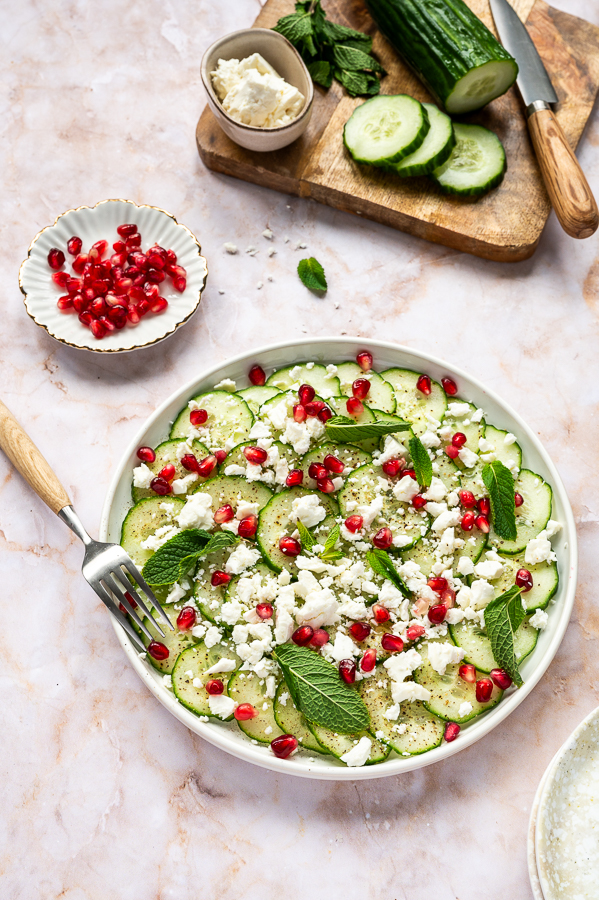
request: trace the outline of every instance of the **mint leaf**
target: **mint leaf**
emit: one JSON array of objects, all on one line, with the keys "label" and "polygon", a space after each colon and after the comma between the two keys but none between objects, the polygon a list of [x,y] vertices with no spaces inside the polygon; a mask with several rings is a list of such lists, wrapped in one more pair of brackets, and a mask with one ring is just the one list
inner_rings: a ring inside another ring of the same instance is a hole
[{"label": "mint leaf", "polygon": [[490,495],[492,524],[496,533],[506,540],[516,540],[517,533],[515,513],[514,480],[508,468],[498,460],[484,465],[482,471],[482,479]]},{"label": "mint leaf", "polygon": [[431,482],[433,473],[431,460],[425,447],[417,436],[414,436],[409,439],[409,448],[413,466],[418,484],[425,487],[429,487]]},{"label": "mint leaf", "polygon": [[172,584],[184,576],[200,557],[238,542],[238,538],[230,532],[218,532],[213,535],[202,529],[187,529],[173,537],[155,552],[145,564],[142,571],[142,575],[151,586],[159,586]]},{"label": "mint leaf", "polygon": [[296,12],[280,19],[272,30],[276,31],[285,37],[293,44],[296,45],[308,38],[312,38],[313,28],[311,15],[306,12]]},{"label": "mint leaf", "polygon": [[324,561],[333,561],[342,557],[343,553],[335,549],[335,548],[340,536],[340,525],[335,525],[331,530],[327,536],[323,550],[319,557]]},{"label": "mint leaf", "polygon": [[327,89],[331,86],[333,78],[333,73],[329,62],[321,60],[309,64],[307,67],[313,82]]},{"label": "mint leaf", "polygon": [[308,551],[312,550],[316,542],[315,538],[303,523],[298,519],[296,524],[298,532],[300,536],[300,540],[303,550]]},{"label": "mint leaf", "polygon": [[348,41],[352,41],[360,44],[365,51],[369,51],[372,46],[372,37],[364,33],[343,25],[326,20],[324,24],[324,31],[326,36],[331,43],[342,43]]},{"label": "mint leaf", "polygon": [[295,704],[308,720],[338,733],[351,734],[368,728],[370,723],[368,711],[362,699],[355,689],[341,680],[337,669],[320,655],[304,647],[299,647],[291,643],[278,646],[273,653],[282,670],[288,688]]},{"label": "mint leaf", "polygon": [[315,291],[326,292],[328,286],[322,265],[313,257],[300,261],[297,268],[298,274],[303,284],[309,289]]},{"label": "mint leaf", "polygon": [[371,56],[362,50],[345,45],[341,45],[337,44],[333,50],[334,62],[342,69],[355,72],[366,71],[378,72],[385,74],[383,67]]},{"label": "mint leaf", "polygon": [[350,418],[345,416],[332,416],[325,424],[327,439],[337,443],[344,443],[364,440],[410,429],[410,424],[401,420],[393,422],[383,421],[377,421],[360,425]]},{"label": "mint leaf", "polygon": [[235,544],[239,543],[239,538],[231,532],[227,531],[220,531],[211,535],[208,543],[201,552],[201,555],[207,555]]},{"label": "mint leaf", "polygon": [[411,597],[411,593],[403,580],[397,571],[393,562],[389,554],[385,551],[376,548],[366,552],[366,558],[368,563],[375,573],[391,581],[398,590],[406,597]]},{"label": "mint leaf", "polygon": [[514,648],[514,636],[525,617],[525,611],[522,602],[520,589],[515,585],[489,603],[485,609],[484,616],[487,633],[495,660],[499,666],[505,670],[515,684],[519,687],[523,684]]},{"label": "mint leaf", "polygon": [[357,72],[340,69],[335,69],[335,76],[346,89],[349,94],[353,97],[363,95],[367,93],[370,83],[367,75],[363,72]]}]

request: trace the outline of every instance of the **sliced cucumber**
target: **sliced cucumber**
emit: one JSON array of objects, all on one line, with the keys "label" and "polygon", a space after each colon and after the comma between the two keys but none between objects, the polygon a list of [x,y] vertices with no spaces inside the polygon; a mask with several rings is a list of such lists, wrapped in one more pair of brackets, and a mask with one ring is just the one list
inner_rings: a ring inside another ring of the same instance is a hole
[{"label": "sliced cucumber", "polygon": [[[212,449],[223,448],[227,440],[234,438],[236,444],[247,439],[253,423],[254,417],[247,404],[239,395],[225,391],[216,390],[191,398],[198,404],[198,408],[206,409],[208,416],[207,423],[200,429],[207,429],[206,436],[201,439]],[[181,411],[175,420],[171,429],[170,438],[184,438],[197,436],[197,432],[190,422],[190,409],[187,404]]]},{"label": "sliced cucumber", "polygon": [[370,714],[371,726],[370,730],[400,755],[417,755],[439,746],[442,741],[444,732],[444,722],[426,709],[420,701],[401,703],[398,720],[389,720],[384,714],[394,705],[391,694],[390,684],[387,673],[383,666],[378,666],[373,677],[360,682],[359,690]]},{"label": "sliced cucumber", "polygon": [[122,525],[120,543],[136,564],[141,569],[154,551],[142,548],[141,544],[149,537],[155,533],[157,529],[167,525],[178,527],[175,518],[184,505],[184,500],[171,496],[165,497],[153,496],[139,501],[136,505],[129,510]]},{"label": "sliced cucumber", "polygon": [[552,503],[552,489],[540,476],[527,469],[522,469],[519,476],[514,485],[515,492],[520,493],[523,498],[523,504],[515,509],[517,530],[517,537],[515,541],[509,541],[499,537],[492,527],[489,537],[492,545],[504,555],[515,555],[523,551],[530,540],[536,537],[546,526],[551,515]]},{"label": "sliced cucumber", "polygon": [[367,424],[376,420],[376,416],[367,404],[363,402],[363,411],[358,415],[352,414],[351,417],[347,409],[348,396],[333,396],[327,401],[329,406],[336,414],[352,418],[358,424]]},{"label": "sliced cucumber", "polygon": [[[209,695],[204,686],[207,679],[214,678],[222,680],[227,694],[227,686],[233,672],[223,673],[208,676],[204,673],[221,659],[225,658],[234,661],[237,667],[242,663],[232,647],[227,644],[218,644],[208,649],[202,641],[198,644],[184,651],[179,655],[172,673],[172,682],[175,695],[184,706],[198,715],[205,716],[213,716],[208,703]],[[194,679],[199,679],[201,684],[197,686],[193,684]]]},{"label": "sliced cucumber", "polygon": [[[496,705],[502,697],[502,691],[494,685],[490,700],[484,704],[479,703],[476,698],[476,685],[466,681],[459,676],[459,664],[446,666],[445,675],[440,675],[431,665],[428,658],[428,648],[432,641],[422,641],[417,648],[423,659],[422,664],[414,671],[414,680],[431,692],[431,698],[424,703],[428,710],[443,719],[459,723],[464,723]],[[459,713],[460,706],[467,701],[472,705],[472,711],[460,717]]]},{"label": "sliced cucumber", "polygon": [[[331,442],[325,442],[318,445],[304,456],[299,467],[303,472],[303,486],[316,490],[316,481],[308,475],[310,465],[315,462],[322,463],[327,455],[334,456],[345,464],[346,468],[342,474],[343,479],[348,477],[349,471],[372,461],[371,454],[352,444],[335,444]],[[338,477],[333,473],[331,477]]]},{"label": "sliced cucumber", "polygon": [[402,177],[409,176],[420,176],[428,174],[446,162],[455,147],[455,139],[452,122],[448,115],[442,112],[434,104],[424,103],[430,122],[430,129],[423,142],[417,150],[392,167],[395,172]]},{"label": "sliced cucumber", "polygon": [[310,362],[282,368],[273,373],[267,380],[267,386],[277,388],[281,391],[289,390],[294,384],[310,384],[321,398],[325,400],[341,392],[338,376],[328,373],[325,366]]},{"label": "sliced cucumber", "polygon": [[470,558],[473,563],[477,563],[488,545],[488,535],[476,529],[469,533],[467,532],[455,531],[464,541],[464,547],[457,551],[458,559],[464,556]]},{"label": "sliced cucumber", "polygon": [[217,570],[223,570],[230,552],[230,548],[215,553],[204,559],[200,560],[194,582],[194,595],[195,601],[203,617],[216,624],[220,614],[221,607],[227,592],[227,585],[211,586],[211,573]]},{"label": "sliced cucumber", "polygon": [[258,503],[260,510],[266,505],[272,496],[272,491],[263,483],[255,481],[249,482],[242,476],[230,476],[220,475],[199,485],[197,491],[208,494],[212,497],[214,510],[228,504],[235,510],[241,502]]},{"label": "sliced cucumber", "polygon": [[[480,671],[487,673],[499,666],[494,658],[489,639],[479,625],[464,620],[458,624],[449,626],[450,635],[454,643],[465,651],[464,661],[473,665]],[[518,661],[522,662],[535,648],[539,631],[529,624],[528,618],[521,625],[514,635],[514,648]]]},{"label": "sliced cucumber", "polygon": [[382,95],[369,99],[356,108],[344,126],[344,143],[353,158],[357,162],[378,165],[397,162],[415,151],[423,142],[429,130],[430,126],[427,112],[420,102],[405,94],[397,95]]},{"label": "sliced cucumber", "polygon": [[318,742],[309,727],[306,719],[294,704],[284,680],[279,686],[276,693],[274,704],[274,713],[277,724],[282,733],[294,735],[301,746],[308,750],[328,754],[327,750]]},{"label": "sliced cucumber", "polygon": [[[181,479],[192,474],[182,466],[176,454],[177,449],[186,442],[184,438],[163,442],[155,448],[156,460],[152,463],[145,463],[150,470],[157,475],[165,465],[170,464],[174,465],[175,469],[174,479]],[[138,488],[132,485],[132,498],[135,503],[146,497],[156,497],[156,493],[149,488]],[[194,454],[198,460],[210,454],[208,448],[198,440],[193,440],[191,444]],[[184,496],[191,492],[199,483],[207,480],[197,476],[182,493],[175,496]]]},{"label": "sliced cucumber", "polygon": [[370,765],[382,762],[388,757],[390,749],[387,745],[378,740],[369,732],[365,731],[354,734],[339,734],[310,722],[310,727],[319,745],[326,751],[339,759],[356,745],[362,737],[368,737],[372,743],[369,757],[365,765]]},{"label": "sliced cucumber", "polygon": [[369,406],[388,413],[395,413],[396,403],[392,387],[379,375],[373,371],[365,373],[357,363],[351,362],[346,362],[337,365],[337,373],[341,386],[341,393],[347,397],[352,397],[352,383],[358,379],[367,379],[370,383],[370,388],[367,397],[367,402]]},{"label": "sliced cucumber", "polygon": [[278,389],[274,387],[265,385],[261,386],[253,386],[242,390],[238,392],[238,396],[242,398],[247,404],[254,416],[256,416],[261,406],[268,400],[279,393]]},{"label": "sliced cucumber", "polygon": [[437,383],[431,380],[431,395],[425,395],[417,389],[416,385],[420,377],[420,373],[405,369],[393,368],[381,373],[382,377],[392,385],[397,403],[396,414],[411,423],[415,435],[421,435],[426,431],[429,424],[427,417],[431,416],[440,422],[443,417],[447,404],[447,399],[443,388]]},{"label": "sliced cucumber", "polygon": [[[475,564],[480,559],[487,544],[487,535],[478,531],[469,533],[456,530],[456,535],[464,539],[464,545],[461,549],[455,550],[455,562],[453,568],[457,571],[457,563],[461,557],[469,557]],[[435,559],[427,537],[425,537],[413,547],[401,553],[403,562],[411,560],[419,565],[423,575],[429,578]]]},{"label": "sliced cucumber", "polygon": [[328,517],[338,515],[338,505],[333,496],[297,487],[284,490],[274,496],[260,512],[257,536],[257,543],[265,559],[274,571],[279,572],[284,568],[296,575],[298,570],[293,558],[285,555],[279,550],[279,542],[282,536],[293,534],[297,527],[296,523],[289,520],[293,501],[298,498],[313,494],[317,496]]},{"label": "sliced cucumber", "polygon": [[497,135],[480,125],[469,125],[454,123],[456,145],[447,161],[431,173],[431,177],[443,192],[469,197],[479,196],[497,187],[503,180],[507,166],[504,148]]},{"label": "sliced cucumber", "polygon": [[256,714],[254,718],[246,720],[237,720],[238,727],[250,738],[263,743],[269,743],[276,737],[284,733],[279,727],[275,718],[272,698],[266,696],[266,681],[251,672],[236,672],[231,678],[228,685],[228,695],[239,704],[249,703],[254,707]]},{"label": "sliced cucumber", "polygon": [[[175,608],[175,604],[162,604],[162,608],[174,627],[173,631],[165,627],[157,611],[152,609],[152,618],[144,617],[144,623],[152,635],[154,640],[161,642],[168,648],[169,654],[165,660],[156,660],[149,653],[146,658],[148,662],[159,671],[166,674],[172,673],[176,660],[181,652],[196,643],[193,638],[190,631],[179,631],[176,626],[176,621],[183,603],[179,601]],[[157,618],[160,622],[165,636],[161,636],[155,626]],[[141,637],[144,644],[147,648],[150,641],[142,632]]]},{"label": "sliced cucumber", "polygon": [[519,472],[522,462],[522,452],[519,443],[505,444],[505,438],[508,432],[497,428],[489,424],[486,424],[484,434],[485,439],[489,441],[494,448],[493,452],[496,458],[502,462],[515,475]]},{"label": "sliced cucumber", "polygon": [[526,605],[527,612],[537,609],[545,609],[556,592],[559,581],[558,568],[556,561],[540,563],[536,565],[526,564],[524,554],[519,555],[503,557],[504,571],[494,583],[494,587],[499,595],[514,585],[517,571],[522,568],[526,569],[531,573],[533,580],[533,587],[521,596]]},{"label": "sliced cucumber", "polygon": [[444,453],[440,456],[436,457],[433,463],[433,474],[442,480],[448,491],[458,491],[461,485],[460,475],[460,471],[453,461]]}]

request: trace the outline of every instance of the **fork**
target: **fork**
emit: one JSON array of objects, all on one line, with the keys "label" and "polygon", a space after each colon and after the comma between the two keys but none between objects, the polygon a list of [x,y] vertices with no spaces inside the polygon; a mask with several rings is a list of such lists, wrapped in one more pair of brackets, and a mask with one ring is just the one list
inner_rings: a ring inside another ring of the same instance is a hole
[{"label": "fork", "polygon": [[120,605],[151,642],[154,638],[135,610],[136,605],[142,614],[152,621],[161,636],[166,636],[133,585],[132,579],[154,609],[158,612],[170,630],[174,630],[173,626],[155,596],[130,557],[119,544],[94,541],[85,529],[75,511],[66,491],[44,457],[10,411],[0,400],[0,447],[22,476],[45,503],[71,530],[86,545],[81,573],[137,647],[145,652],[146,648],[128,618],[121,611]]}]

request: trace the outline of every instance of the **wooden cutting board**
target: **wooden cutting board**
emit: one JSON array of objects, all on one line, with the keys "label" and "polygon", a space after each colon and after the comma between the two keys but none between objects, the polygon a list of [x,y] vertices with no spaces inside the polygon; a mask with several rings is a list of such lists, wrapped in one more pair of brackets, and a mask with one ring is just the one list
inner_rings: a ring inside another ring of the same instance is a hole
[{"label": "wooden cutting board", "polygon": [[[357,214],[419,237],[498,262],[524,260],[534,253],[551,208],[530,141],[519,95],[515,87],[480,111],[461,119],[482,124],[496,132],[505,146],[509,169],[501,186],[475,202],[444,196],[427,178],[401,179],[370,167],[358,166],[349,156],[342,143],[342,127],[361,100],[350,98],[335,81],[329,91],[316,87],[312,120],[303,136],[287,148],[269,153],[250,152],[234,144],[222,131],[207,106],[198,123],[196,135],[200,156],[208,168],[293,195],[311,198],[338,209]],[[526,25],[543,59],[558,96],[557,116],[573,148],[577,145],[593,106],[599,86],[599,28],[551,7],[541,0],[518,0],[513,4]],[[389,74],[382,81],[382,93],[408,93],[425,102],[431,99],[423,85],[401,61],[387,40],[378,32],[362,0],[324,0],[329,18],[374,35],[374,50]],[[280,17],[293,11],[293,0],[267,0],[253,27],[272,27]],[[468,4],[490,29],[495,30],[488,0],[467,0]]]}]

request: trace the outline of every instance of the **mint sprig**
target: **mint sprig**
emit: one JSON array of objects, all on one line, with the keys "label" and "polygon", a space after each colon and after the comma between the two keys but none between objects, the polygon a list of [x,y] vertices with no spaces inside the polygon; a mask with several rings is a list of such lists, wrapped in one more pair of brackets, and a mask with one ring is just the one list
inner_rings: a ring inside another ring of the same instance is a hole
[{"label": "mint sprig", "polygon": [[325,293],[328,287],[323,267],[313,256],[309,258],[300,260],[297,270],[302,283],[310,290]]},{"label": "mint sprig", "polygon": [[319,555],[323,561],[334,561],[341,558],[343,554],[341,551],[335,549],[340,536],[340,525],[335,525],[328,534],[325,542],[323,551]]},{"label": "mint sprig", "polygon": [[142,571],[142,575],[151,586],[160,586],[173,584],[186,575],[199,558],[239,542],[239,538],[230,532],[222,531],[212,534],[202,529],[188,529],[174,536],[155,552],[145,564]]},{"label": "mint sprig", "polygon": [[391,581],[398,590],[406,597],[411,597],[411,593],[403,580],[397,571],[393,562],[390,556],[386,551],[376,548],[366,552],[366,558],[368,563],[375,573]]},{"label": "mint sprig", "polygon": [[273,653],[282,670],[285,681],[296,706],[309,721],[338,733],[351,734],[369,727],[370,721],[367,709],[362,699],[355,689],[346,684],[341,680],[337,669],[320,655],[304,647],[299,647],[290,643],[278,646]]},{"label": "mint sprig", "polygon": [[314,537],[305,525],[298,519],[297,523],[297,528],[300,538],[300,542],[304,551],[311,551],[316,543],[316,541]]},{"label": "mint sprig", "polygon": [[484,465],[482,471],[482,478],[490,497],[492,522],[495,532],[502,538],[506,540],[516,540],[517,536],[515,509],[514,481],[511,472],[501,461],[497,460]]},{"label": "mint sprig", "polygon": [[420,486],[429,487],[431,483],[433,473],[431,460],[425,447],[417,436],[414,436],[409,439],[409,448],[413,466],[417,481]]},{"label": "mint sprig", "polygon": [[526,614],[522,602],[520,589],[515,585],[489,603],[484,612],[485,623],[494,658],[499,666],[505,670],[515,684],[519,687],[524,683],[519,671],[518,661],[515,654],[514,641],[515,634],[522,623]]},{"label": "mint sprig", "polygon": [[349,417],[340,415],[331,417],[325,424],[327,439],[337,443],[343,443],[359,441],[378,437],[410,429],[410,424],[399,419],[395,422],[383,421],[377,421],[364,424],[359,424]]}]

